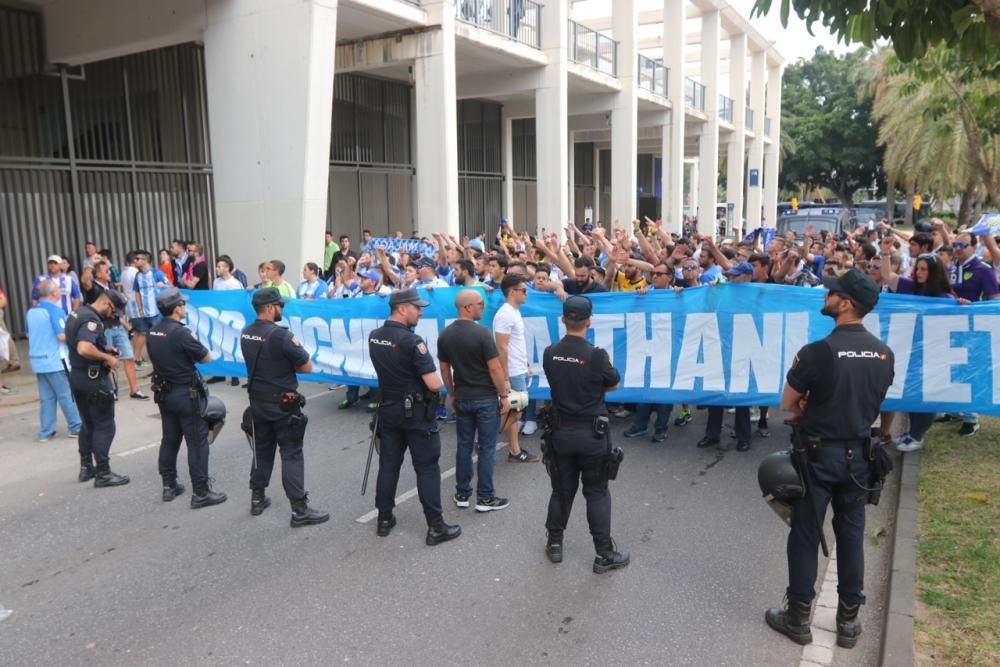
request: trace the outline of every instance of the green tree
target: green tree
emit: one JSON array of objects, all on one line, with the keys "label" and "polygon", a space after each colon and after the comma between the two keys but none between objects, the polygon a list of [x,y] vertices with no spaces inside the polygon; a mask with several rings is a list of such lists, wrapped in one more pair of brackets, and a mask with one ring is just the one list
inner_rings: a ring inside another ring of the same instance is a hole
[{"label": "green tree", "polygon": [[795,152],[785,156],[779,178],[781,188],[789,190],[828,188],[837,194],[843,202],[850,202],[855,190],[881,182],[882,149],[877,145],[877,128],[872,116],[872,95],[859,94],[859,86],[853,73],[868,53],[861,50],[842,56],[818,48],[812,59],[792,65],[785,70],[782,95],[782,136],[787,136],[795,147]]},{"label": "green tree", "polygon": [[[847,44],[860,43],[870,48],[881,38],[891,41],[901,61],[908,61],[922,57],[930,47],[941,43],[958,49],[964,58],[986,63],[996,59],[1000,42],[1000,0],[779,0],[781,21],[786,27],[791,9],[805,21],[809,30],[818,21]],[[775,0],[756,0],[751,17],[769,13]]]}]

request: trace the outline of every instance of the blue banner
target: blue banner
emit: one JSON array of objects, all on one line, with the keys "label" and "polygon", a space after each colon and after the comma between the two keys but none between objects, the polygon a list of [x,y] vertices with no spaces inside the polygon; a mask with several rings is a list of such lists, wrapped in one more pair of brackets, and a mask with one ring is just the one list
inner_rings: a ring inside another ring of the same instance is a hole
[{"label": "blue banner", "polygon": [[[825,290],[772,285],[724,284],[681,292],[655,292],[645,295],[620,293],[595,295],[590,341],[608,350],[622,377],[621,388],[609,396],[613,401],[733,406],[779,405],[785,375],[802,345],[826,336],[832,330],[833,320],[820,314]],[[888,344],[895,354],[895,379],[883,408],[890,411],[975,412],[1000,415],[1000,301],[959,306],[951,299],[884,294],[877,309],[866,317],[864,325]],[[315,372],[301,379],[316,382],[377,385],[368,355],[367,336],[389,316],[388,298],[373,296],[353,299],[290,302],[284,310],[285,321],[311,355]],[[246,292],[189,292],[188,324],[217,360],[201,367],[205,375],[246,376],[239,340],[241,329],[255,318]],[[542,351],[562,336],[560,301],[553,295],[532,292],[521,310],[533,374],[530,393],[535,398],[548,398],[548,385],[540,367]],[[453,304],[457,288],[424,291],[430,304],[416,329],[436,355],[438,335],[457,315]],[[498,290],[488,294],[483,323],[488,325],[503,300]]]}]

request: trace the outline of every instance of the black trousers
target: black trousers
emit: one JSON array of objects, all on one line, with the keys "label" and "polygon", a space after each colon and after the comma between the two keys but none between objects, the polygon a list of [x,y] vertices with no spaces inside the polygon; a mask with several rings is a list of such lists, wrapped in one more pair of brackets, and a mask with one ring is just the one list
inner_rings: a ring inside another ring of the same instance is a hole
[{"label": "black trousers", "polygon": [[250,476],[250,489],[265,489],[269,484],[274,464],[276,452],[280,451],[282,466],[282,484],[287,497],[293,502],[305,498],[307,494],[304,485],[304,465],[303,440],[294,438],[288,428],[288,420],[291,412],[281,410],[278,405],[251,401],[253,418],[255,449]]},{"label": "black trousers", "polygon": [[395,499],[401,467],[404,460],[405,451],[409,449],[412,463],[416,473],[418,496],[428,520],[442,515],[440,469],[439,462],[441,447],[436,416],[429,420],[425,418],[424,404],[415,404],[413,416],[406,419],[402,403],[394,402],[379,407],[379,426],[381,433],[381,449],[376,488],[376,506],[379,511],[388,512],[395,508]]},{"label": "black trousers", "polygon": [[110,448],[116,432],[115,407],[113,396],[114,388],[108,373],[102,373],[95,379],[90,378],[86,370],[73,369],[70,374],[70,386],[81,417],[82,425],[78,441],[78,449],[82,463],[95,463],[99,466],[108,466]]},{"label": "black trousers", "polygon": [[551,436],[557,470],[555,477],[551,479],[552,493],[549,501],[546,528],[551,536],[560,537],[566,528],[578,487],[581,482],[587,510],[587,518],[596,551],[601,553],[613,550],[613,544],[610,532],[611,514],[611,498],[604,470],[604,461],[607,451],[607,444],[605,438],[595,439],[591,426],[572,424],[557,429]]},{"label": "black trousers", "polygon": [[177,460],[182,439],[186,442],[189,473],[193,484],[207,483],[209,479],[209,448],[207,440],[208,432],[207,423],[200,417],[203,399],[192,400],[189,387],[176,386],[160,398],[159,407],[162,426],[162,438],[159,453],[159,472],[161,476],[177,477]]}]

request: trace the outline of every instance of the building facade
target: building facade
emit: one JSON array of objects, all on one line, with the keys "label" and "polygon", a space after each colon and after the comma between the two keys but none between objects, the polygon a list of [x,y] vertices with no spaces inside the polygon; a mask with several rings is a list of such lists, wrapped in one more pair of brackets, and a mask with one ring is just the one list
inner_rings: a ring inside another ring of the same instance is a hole
[{"label": "building facade", "polygon": [[357,238],[363,228],[378,235],[446,232],[456,235],[491,234],[502,217],[521,230],[558,232],[567,220],[625,223],[639,216],[660,217],[669,229],[680,230],[685,213],[696,216],[702,232],[716,229],[717,209],[728,213],[730,234],[772,222],[776,212],[782,58],[751,23],[720,0],[187,0],[0,0],[0,283],[11,297],[14,328],[19,328],[31,279],[52,252],[79,262],[84,240],[112,249],[117,259],[138,246],[155,251],[176,237],[202,242],[211,256],[225,251],[246,270],[277,256],[293,270],[321,257],[324,230]]}]

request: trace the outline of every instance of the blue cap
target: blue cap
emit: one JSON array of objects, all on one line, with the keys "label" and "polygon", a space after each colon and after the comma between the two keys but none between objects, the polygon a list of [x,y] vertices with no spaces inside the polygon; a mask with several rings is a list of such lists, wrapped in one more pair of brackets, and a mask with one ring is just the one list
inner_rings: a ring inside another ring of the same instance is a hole
[{"label": "blue cap", "polygon": [[357,275],[361,278],[371,280],[377,282],[381,281],[381,277],[379,273],[373,270],[366,271],[362,271]]},{"label": "blue cap", "polygon": [[739,262],[731,267],[725,274],[727,276],[734,277],[744,275],[753,275],[754,269],[752,265],[747,262]]}]

